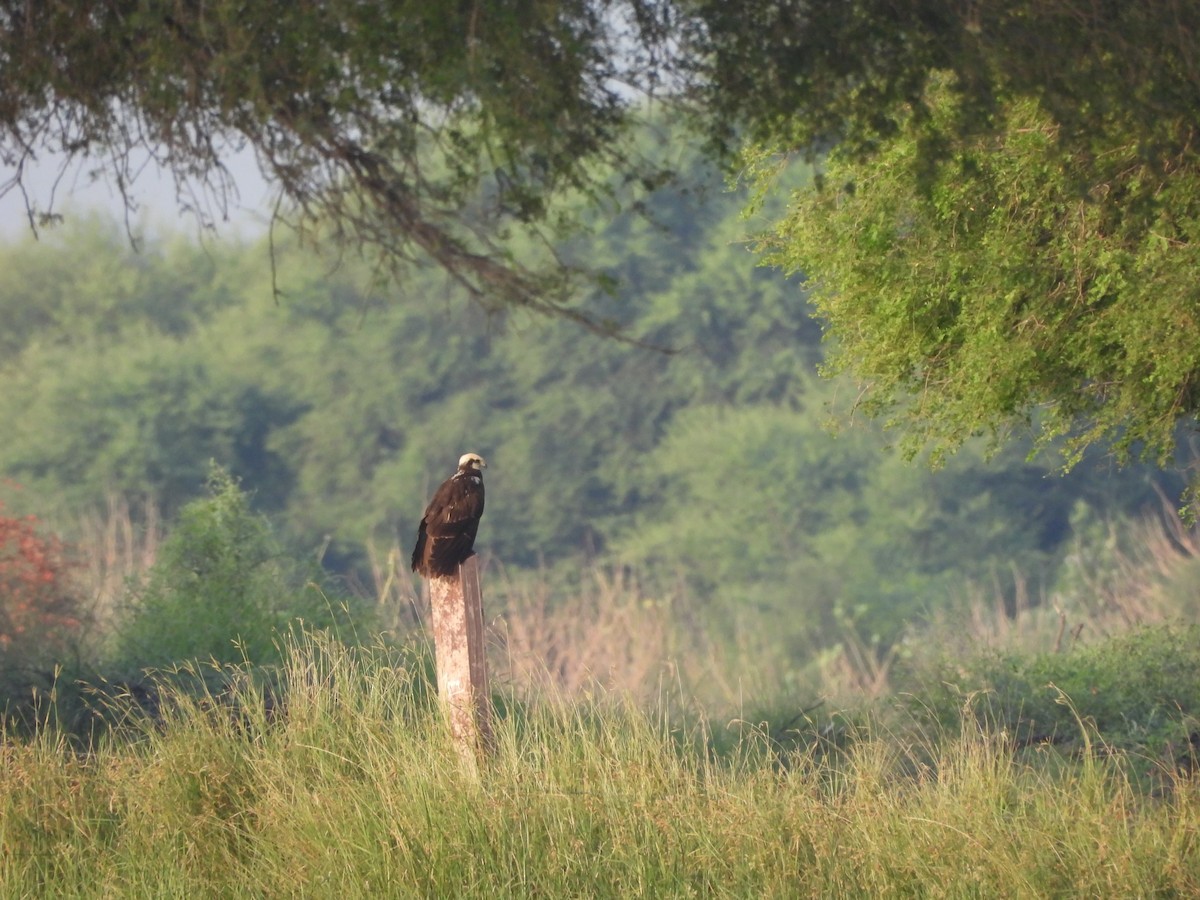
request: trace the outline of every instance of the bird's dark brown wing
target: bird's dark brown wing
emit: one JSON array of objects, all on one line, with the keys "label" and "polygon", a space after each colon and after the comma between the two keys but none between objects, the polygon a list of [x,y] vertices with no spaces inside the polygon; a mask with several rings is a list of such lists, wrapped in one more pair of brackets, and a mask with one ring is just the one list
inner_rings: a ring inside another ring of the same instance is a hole
[{"label": "bird's dark brown wing", "polygon": [[478,473],[462,472],[449,479],[438,488],[429,504],[419,527],[418,539],[413,555],[413,569],[426,576],[455,574],[459,564],[471,554],[484,504],[484,493],[482,480]]},{"label": "bird's dark brown wing", "polygon": [[422,567],[422,561],[424,557],[427,539],[426,525],[424,517],[419,524],[417,540],[411,558],[411,566],[413,571],[420,571]]}]

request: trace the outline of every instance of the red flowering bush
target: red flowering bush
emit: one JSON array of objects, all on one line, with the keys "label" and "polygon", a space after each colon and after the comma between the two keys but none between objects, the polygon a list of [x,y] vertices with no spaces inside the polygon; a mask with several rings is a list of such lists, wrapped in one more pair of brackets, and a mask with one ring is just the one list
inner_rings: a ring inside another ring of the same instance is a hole
[{"label": "red flowering bush", "polygon": [[0,691],[12,698],[12,694],[47,681],[54,666],[77,642],[81,629],[80,605],[70,582],[72,564],[68,559],[61,541],[55,536],[41,533],[36,516],[13,517],[3,515],[3,505],[0,501]]}]

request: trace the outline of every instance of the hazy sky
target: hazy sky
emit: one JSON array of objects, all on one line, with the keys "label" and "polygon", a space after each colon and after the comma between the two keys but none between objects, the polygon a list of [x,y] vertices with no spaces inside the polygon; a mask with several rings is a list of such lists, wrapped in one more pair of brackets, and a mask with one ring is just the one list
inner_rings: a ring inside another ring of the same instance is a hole
[{"label": "hazy sky", "polygon": [[[49,157],[26,170],[23,183],[32,205],[43,210],[53,203],[53,210],[68,217],[83,211],[100,210],[112,216],[115,222],[122,223],[126,214],[120,194],[110,175],[96,178],[90,173],[100,165],[96,159],[72,162],[61,175],[62,158]],[[221,220],[222,212],[209,201],[207,216],[216,220],[218,234],[253,235],[265,228],[271,204],[271,194],[250,151],[229,158],[227,165],[236,182],[239,196],[230,200],[227,222]],[[130,191],[139,209],[131,217],[134,223],[143,228],[172,228],[185,232],[196,230],[197,217],[181,208],[172,178],[150,162],[141,168]],[[0,198],[0,239],[10,240],[30,231],[24,196],[19,189],[12,188]],[[0,185],[6,185],[16,173],[12,167],[0,166]]]}]

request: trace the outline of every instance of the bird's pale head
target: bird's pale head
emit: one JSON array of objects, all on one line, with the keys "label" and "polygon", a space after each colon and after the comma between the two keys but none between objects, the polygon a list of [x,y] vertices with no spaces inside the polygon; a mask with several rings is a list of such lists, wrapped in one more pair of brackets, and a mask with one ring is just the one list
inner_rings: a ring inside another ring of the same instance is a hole
[{"label": "bird's pale head", "polygon": [[466,471],[464,470],[473,469],[477,470],[486,468],[486,461],[477,453],[470,452],[461,455],[458,465],[459,470]]}]

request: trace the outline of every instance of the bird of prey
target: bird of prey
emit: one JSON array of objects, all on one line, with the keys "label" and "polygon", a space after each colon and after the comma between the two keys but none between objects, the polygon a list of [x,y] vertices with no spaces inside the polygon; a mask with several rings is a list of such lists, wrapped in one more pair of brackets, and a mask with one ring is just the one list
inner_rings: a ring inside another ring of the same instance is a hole
[{"label": "bird of prey", "polygon": [[477,453],[466,453],[461,456],[456,473],[442,483],[431,499],[420,522],[416,544],[412,556],[412,569],[427,578],[457,574],[459,565],[473,553],[473,546],[484,505],[484,488],[481,470],[487,466],[485,460]]}]

